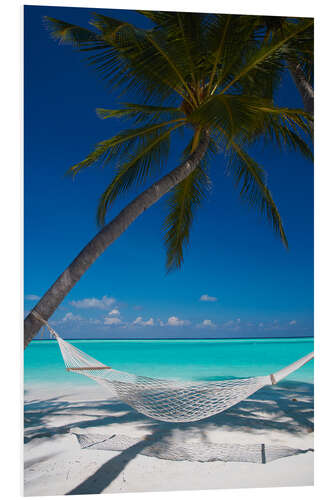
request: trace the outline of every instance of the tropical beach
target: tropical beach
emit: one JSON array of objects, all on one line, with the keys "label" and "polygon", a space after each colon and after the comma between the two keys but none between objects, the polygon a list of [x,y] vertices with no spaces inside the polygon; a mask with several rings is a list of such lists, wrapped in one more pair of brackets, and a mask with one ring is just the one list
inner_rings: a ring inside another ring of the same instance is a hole
[{"label": "tropical beach", "polygon": [[[25,407],[25,495],[105,493],[110,492],[163,491],[171,489],[203,489],[313,485],[313,362],[307,364],[275,386],[265,387],[246,400],[220,414],[198,422],[182,423],[159,422],[144,416],[118,400],[110,398],[106,389],[78,375],[65,372],[56,341],[36,341],[26,358]],[[113,356],[115,368],[135,370],[150,376],[168,376],[214,380],[224,375],[235,376],[261,375],[305,354],[313,348],[313,339],[264,340],[162,341],[77,341],[76,346],[98,355],[103,352],[105,358]],[[192,450],[213,445],[218,449],[227,446],[229,458],[226,462],[219,460],[205,462],[204,453],[199,461],[191,459],[189,453],[185,460],[172,459],[172,451],[184,443],[190,444]],[[287,447],[293,455],[280,457],[266,463],[253,463],[253,445],[265,445],[268,457],[271,449]],[[40,350],[53,352],[42,365],[38,362]],[[93,440],[83,449],[79,446],[83,438]],[[231,364],[229,359],[239,352],[238,363]],[[170,455],[169,459],[160,458],[167,446]],[[113,451],[111,436],[120,440]],[[151,361],[153,351],[155,363]]]},{"label": "tropical beach", "polygon": [[25,190],[24,375],[24,496],[262,487],[307,486],[313,485],[314,364],[313,293],[313,18],[152,11],[25,6]]}]

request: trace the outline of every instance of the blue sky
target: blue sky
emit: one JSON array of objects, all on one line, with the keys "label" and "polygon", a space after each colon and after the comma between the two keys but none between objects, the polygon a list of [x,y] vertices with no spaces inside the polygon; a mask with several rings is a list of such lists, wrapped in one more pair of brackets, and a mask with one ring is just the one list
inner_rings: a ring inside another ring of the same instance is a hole
[{"label": "blue sky", "polygon": [[[209,198],[198,211],[184,265],[180,271],[166,275],[162,230],[162,222],[166,213],[164,199],[147,211],[100,257],[66,298],[52,318],[53,324],[64,336],[122,338],[141,337],[229,337],[304,336],[313,334],[313,165],[298,154],[281,152],[274,147],[268,145],[255,147],[251,152],[268,173],[268,182],[283,219],[290,247],[287,252],[266,221],[241,201],[230,177],[225,175],[225,162],[222,154],[217,157],[211,168],[212,188]],[[87,27],[91,9],[44,7],[25,7],[25,309],[26,313],[96,232],[96,208],[99,197],[111,179],[112,170],[96,168],[85,171],[74,180],[64,176],[67,168],[84,158],[96,143],[111,136],[119,130],[121,122],[98,119],[95,113],[97,107],[116,108],[115,97],[81,55],[67,46],[60,46],[52,40],[42,24],[42,16],[47,15]],[[282,106],[301,107],[300,97],[287,74],[275,99]],[[130,11],[100,11],[147,27],[145,19]],[[132,193],[115,205],[109,216],[114,216],[136,193]],[[176,166],[180,144],[175,143],[168,167]]]}]

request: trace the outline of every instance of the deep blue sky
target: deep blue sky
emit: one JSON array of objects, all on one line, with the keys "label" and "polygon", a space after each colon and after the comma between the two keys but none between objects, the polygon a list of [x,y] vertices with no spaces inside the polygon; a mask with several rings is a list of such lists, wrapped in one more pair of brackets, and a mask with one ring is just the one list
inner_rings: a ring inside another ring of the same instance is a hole
[{"label": "deep blue sky", "polygon": [[[67,297],[52,318],[59,332],[68,337],[217,337],[304,336],[313,334],[313,165],[298,154],[280,152],[276,147],[257,147],[250,152],[268,172],[268,182],[283,219],[290,247],[287,252],[266,221],[241,201],[230,177],[226,177],[224,155],[217,156],[211,170],[213,188],[209,198],[198,212],[182,270],[167,275],[161,225],[165,214],[165,200],[161,201],[146,212],[95,263]],[[112,177],[112,170],[95,168],[84,172],[73,181],[64,175],[68,167],[84,158],[97,142],[112,136],[122,126],[121,122],[97,119],[95,112],[96,107],[115,108],[115,98],[92,68],[88,66],[82,53],[78,53],[68,46],[60,46],[52,40],[42,24],[42,16],[47,15],[87,27],[92,9],[27,6],[25,10],[25,307],[26,313],[96,232],[96,208],[99,197]],[[281,105],[301,108],[302,102],[290,78],[287,74],[275,99]],[[141,16],[130,11],[98,10],[103,13],[147,26],[147,21]],[[175,144],[168,167],[175,167],[180,144]],[[132,193],[115,206],[112,216],[133,197]],[[217,300],[199,300],[204,295]]]}]

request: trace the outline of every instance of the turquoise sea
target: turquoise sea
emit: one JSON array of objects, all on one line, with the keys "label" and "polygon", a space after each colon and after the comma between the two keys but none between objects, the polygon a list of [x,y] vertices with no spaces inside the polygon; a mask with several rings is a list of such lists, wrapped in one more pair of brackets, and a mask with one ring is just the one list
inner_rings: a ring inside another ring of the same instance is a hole
[{"label": "turquoise sea", "polygon": [[[278,370],[310,352],[313,351],[313,338],[298,338],[292,339],[194,340],[76,340],[71,343],[100,361],[116,369],[147,376],[193,380],[218,380],[227,377],[242,377],[266,375]],[[31,341],[24,354],[24,379],[26,388],[34,384],[94,384],[89,378],[66,372],[56,340]],[[313,383],[313,360],[289,376],[286,380],[301,381]]]}]

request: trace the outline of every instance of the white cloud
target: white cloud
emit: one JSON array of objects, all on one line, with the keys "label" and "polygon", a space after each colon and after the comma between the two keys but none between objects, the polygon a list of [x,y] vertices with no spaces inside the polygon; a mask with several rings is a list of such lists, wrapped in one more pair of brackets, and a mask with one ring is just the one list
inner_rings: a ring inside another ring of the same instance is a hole
[{"label": "white cloud", "polygon": [[115,308],[111,310],[108,314],[110,316],[116,316],[120,315],[120,312],[118,308]]},{"label": "white cloud", "polygon": [[154,326],[154,319],[152,317],[148,320],[146,321],[142,320],[144,319],[140,316],[133,321],[133,325],[144,326]]},{"label": "white cloud", "polygon": [[288,324],[292,326],[296,324],[296,320],[292,320],[289,322],[290,323]]},{"label": "white cloud", "polygon": [[240,328],[240,322],[241,322],[240,318],[235,319],[237,320],[230,320],[224,323],[222,326],[225,327],[229,328],[233,330],[239,330]]},{"label": "white cloud", "polygon": [[206,295],[208,294],[204,294],[202,295],[201,296],[199,300],[201,301],[210,302],[215,302],[219,299],[217,297]]},{"label": "white cloud", "polygon": [[40,296],[33,294],[27,294],[25,297],[26,300],[31,301],[39,300],[40,298]]},{"label": "white cloud", "polygon": [[111,305],[115,303],[115,299],[107,296],[103,296],[101,299],[93,298],[86,298],[81,300],[75,301],[71,301],[70,304],[75,307],[78,308],[89,308],[104,309],[108,309]]},{"label": "white cloud", "polygon": [[211,321],[213,320],[207,319],[206,319],[197,325],[198,328],[207,328],[205,327],[212,328],[216,328],[216,324]]},{"label": "white cloud", "polygon": [[182,320],[175,316],[172,316],[168,318],[167,325],[170,326],[184,326],[189,324],[191,323],[187,320]]},{"label": "white cloud", "polygon": [[118,325],[122,323],[122,320],[120,318],[114,317],[105,317],[104,320],[104,325]]},{"label": "white cloud", "polygon": [[91,318],[85,318],[80,315],[73,314],[72,312],[67,312],[61,319],[57,320],[52,320],[51,319],[50,324],[55,326],[63,323],[70,322],[80,322],[82,326],[83,325],[96,324],[100,324],[103,322],[99,319]]},{"label": "white cloud", "polygon": [[140,316],[136,318],[133,322],[133,324],[141,324],[143,320],[144,319]]},{"label": "white cloud", "polygon": [[62,318],[61,322],[74,321],[81,321],[84,319],[79,315],[75,315],[71,312],[67,312],[63,318]]}]

